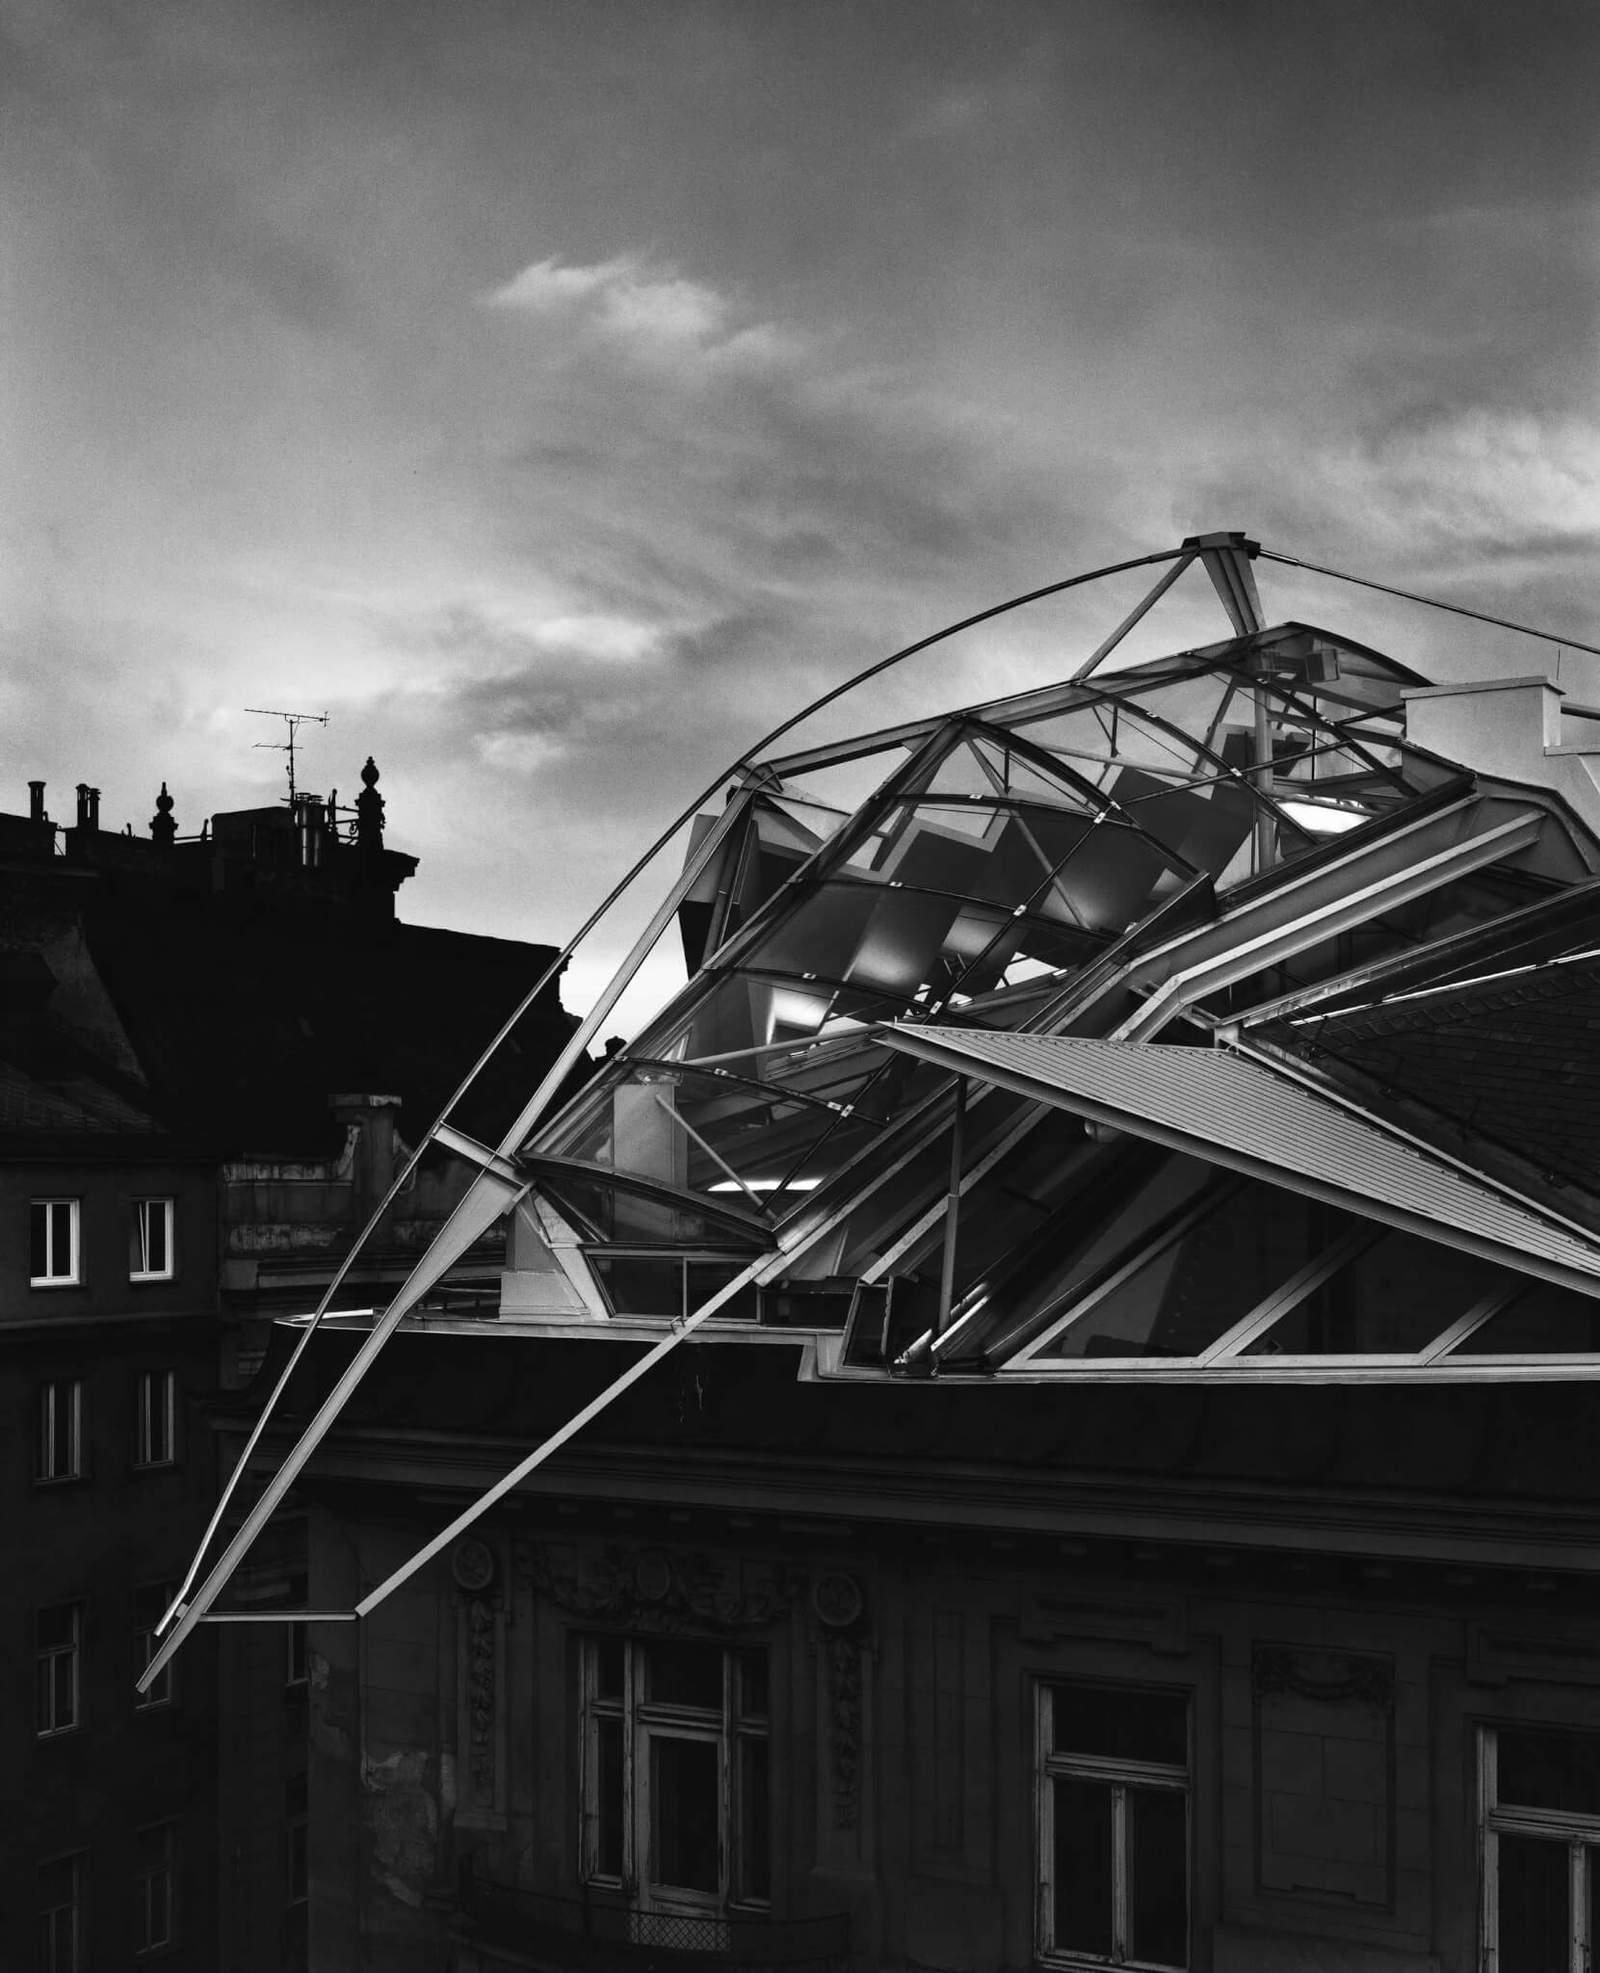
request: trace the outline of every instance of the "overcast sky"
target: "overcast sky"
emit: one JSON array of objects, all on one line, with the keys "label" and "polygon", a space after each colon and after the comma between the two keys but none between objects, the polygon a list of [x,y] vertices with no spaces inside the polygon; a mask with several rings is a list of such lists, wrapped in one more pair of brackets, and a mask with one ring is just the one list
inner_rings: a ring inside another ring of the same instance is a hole
[{"label": "overcast sky", "polygon": [[[1098,562],[1165,548],[1193,529],[1245,527],[1271,546],[1600,642],[1597,292],[1600,15],[1590,1],[1120,0],[449,0],[0,1],[1,612],[7,808],[42,774],[60,820],[80,779],[103,788],[103,820],[145,829],[164,776],[182,827],[282,792],[281,734],[246,705],[328,710],[332,724],[303,732],[302,784],[351,796],[369,750],[382,767],[393,842],[424,859],[401,904],[408,919],[556,942],[718,765],[823,686],[954,617]],[[815,734],[1052,675],[1077,661],[1138,593],[1126,585],[1018,617],[830,716]],[[1340,625],[1439,676],[1554,667],[1554,650],[1263,568],[1267,613]],[[1152,650],[1226,628],[1194,575],[1152,624]],[[1562,682],[1600,693],[1600,661],[1566,656]]]}]

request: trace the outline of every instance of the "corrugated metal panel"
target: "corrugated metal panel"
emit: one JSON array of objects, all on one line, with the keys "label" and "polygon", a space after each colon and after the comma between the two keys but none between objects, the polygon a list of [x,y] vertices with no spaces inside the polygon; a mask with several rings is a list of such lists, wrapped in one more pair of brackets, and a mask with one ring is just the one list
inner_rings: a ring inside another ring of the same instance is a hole
[{"label": "corrugated metal panel", "polygon": [[1336,1194],[1349,1209],[1395,1224],[1411,1225],[1528,1271],[1600,1294],[1600,1243],[1541,1214],[1536,1208],[1429,1157],[1384,1130],[1253,1061],[1213,1049],[943,1027],[893,1027],[879,1031],[884,1044],[1127,1127],[1132,1133],[1154,1136],[1297,1190]]}]

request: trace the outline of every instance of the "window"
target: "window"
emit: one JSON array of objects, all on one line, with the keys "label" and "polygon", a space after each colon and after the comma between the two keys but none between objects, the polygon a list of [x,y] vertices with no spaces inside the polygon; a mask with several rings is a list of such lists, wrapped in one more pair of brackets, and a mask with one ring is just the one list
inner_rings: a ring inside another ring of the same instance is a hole
[{"label": "window", "polygon": [[45,1607],[38,1612],[36,1623],[36,1731],[42,1737],[69,1731],[79,1724],[79,1661],[82,1620],[82,1605],[74,1602]]},{"label": "window", "polygon": [[81,1380],[53,1380],[40,1388],[36,1422],[35,1478],[40,1482],[77,1479],[82,1475],[82,1411],[83,1389]]},{"label": "window", "polygon": [[[141,1676],[158,1650],[158,1626],[175,1593],[175,1584],[160,1584],[141,1587],[134,1592],[137,1674]],[[170,1704],[173,1696],[173,1664],[170,1660],[147,1691],[135,1697],[136,1710],[149,1710]]]},{"label": "window", "polygon": [[1038,1949],[1040,1957],[1071,1966],[1126,1965],[1188,1967],[1188,1699],[1172,1691],[1083,1684],[1044,1684],[1038,1691]]},{"label": "window", "polygon": [[1497,1727],[1481,1731],[1480,1768],[1483,1809],[1483,1965],[1487,1973],[1519,1973],[1523,1970],[1588,1965],[1600,1926],[1600,1736],[1558,1729]]},{"label": "window", "polygon": [[80,1281],[80,1247],[79,1236],[80,1202],[77,1198],[33,1199],[30,1208],[30,1286],[74,1285]]},{"label": "window", "polygon": [[633,1888],[641,1910],[712,1911],[728,1906],[764,1906],[770,1899],[767,1660],[762,1649],[733,1649],[695,1640],[595,1638],[584,1643],[583,1869],[588,1881]]},{"label": "window", "polygon": [[176,1374],[172,1371],[142,1372],[138,1378],[137,1397],[135,1465],[142,1467],[168,1466],[175,1461]]},{"label": "window", "polygon": [[307,1777],[303,1772],[288,1778],[285,1791],[286,1900],[292,1905],[305,1903],[308,1896],[307,1838],[308,1820]]},{"label": "window", "polygon": [[87,1872],[87,1854],[80,1853],[45,1862],[39,1869],[40,1944],[39,1961],[41,1973],[80,1973],[87,1963],[85,1915],[84,1908]]},{"label": "window", "polygon": [[175,1937],[175,1863],[177,1847],[177,1824],[168,1821],[137,1832],[134,1886],[135,1951],[141,1954],[155,1953],[173,1944]]},{"label": "window", "polygon": [[131,1280],[168,1280],[174,1275],[173,1224],[174,1220],[174,1200],[168,1196],[134,1199],[129,1242],[129,1271]]}]

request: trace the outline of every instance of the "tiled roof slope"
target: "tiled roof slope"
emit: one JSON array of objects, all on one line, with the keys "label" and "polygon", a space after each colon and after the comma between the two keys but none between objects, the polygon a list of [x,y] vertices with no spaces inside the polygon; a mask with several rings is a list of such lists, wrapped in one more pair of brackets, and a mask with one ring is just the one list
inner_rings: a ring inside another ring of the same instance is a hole
[{"label": "tiled roof slope", "polygon": [[1600,1194],[1600,956],[1576,958],[1482,978],[1320,1018],[1308,1015],[1259,1030],[1260,1039],[1291,1050],[1333,1074],[1352,1073],[1380,1097],[1416,1104],[1449,1124],[1452,1150],[1462,1133],[1500,1146],[1554,1178]]}]

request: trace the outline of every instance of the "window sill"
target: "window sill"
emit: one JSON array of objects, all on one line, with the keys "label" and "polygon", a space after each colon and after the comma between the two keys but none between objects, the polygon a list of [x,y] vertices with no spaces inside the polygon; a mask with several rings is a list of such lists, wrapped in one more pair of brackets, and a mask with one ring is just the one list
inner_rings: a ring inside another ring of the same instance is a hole
[{"label": "window sill", "polygon": [[81,1277],[59,1276],[55,1277],[29,1278],[29,1288],[37,1290],[44,1290],[62,1288],[80,1287],[84,1285]]},{"label": "window sill", "polygon": [[129,1273],[128,1280],[131,1285],[140,1285],[173,1282],[176,1278],[175,1273],[171,1270],[163,1272],[139,1273]]}]

